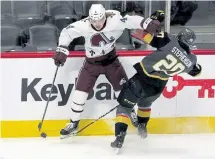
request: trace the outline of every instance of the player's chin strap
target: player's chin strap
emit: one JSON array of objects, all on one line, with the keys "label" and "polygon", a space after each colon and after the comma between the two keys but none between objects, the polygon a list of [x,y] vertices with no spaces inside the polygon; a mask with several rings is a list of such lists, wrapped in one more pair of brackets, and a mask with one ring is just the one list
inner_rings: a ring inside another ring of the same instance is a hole
[{"label": "player's chin strap", "polygon": [[88,127],[96,122],[107,115],[108,114],[115,110],[119,105],[116,106],[106,113],[93,121],[87,125],[85,126],[81,129],[72,135],[77,135],[78,134],[84,130]]}]

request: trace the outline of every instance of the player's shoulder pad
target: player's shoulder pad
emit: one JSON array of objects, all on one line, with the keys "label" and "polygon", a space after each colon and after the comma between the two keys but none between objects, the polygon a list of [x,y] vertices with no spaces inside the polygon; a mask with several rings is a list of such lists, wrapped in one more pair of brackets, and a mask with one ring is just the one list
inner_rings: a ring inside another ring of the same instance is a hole
[{"label": "player's shoulder pad", "polygon": [[109,17],[113,18],[114,16],[114,18],[117,17],[115,18],[119,17],[120,19],[121,16],[119,11],[115,10],[106,10],[106,17],[108,18]]},{"label": "player's shoulder pad", "polygon": [[66,29],[70,29],[73,28],[77,30],[84,30],[84,27],[88,26],[85,24],[88,23],[89,23],[88,18],[84,18],[84,19],[74,22],[70,24],[66,27]]}]

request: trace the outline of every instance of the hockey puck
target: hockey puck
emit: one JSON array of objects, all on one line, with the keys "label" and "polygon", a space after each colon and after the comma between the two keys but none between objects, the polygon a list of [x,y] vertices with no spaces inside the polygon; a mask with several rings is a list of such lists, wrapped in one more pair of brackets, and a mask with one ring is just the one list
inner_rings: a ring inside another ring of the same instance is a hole
[{"label": "hockey puck", "polygon": [[42,138],[46,138],[47,137],[46,133],[42,132],[41,135]]}]

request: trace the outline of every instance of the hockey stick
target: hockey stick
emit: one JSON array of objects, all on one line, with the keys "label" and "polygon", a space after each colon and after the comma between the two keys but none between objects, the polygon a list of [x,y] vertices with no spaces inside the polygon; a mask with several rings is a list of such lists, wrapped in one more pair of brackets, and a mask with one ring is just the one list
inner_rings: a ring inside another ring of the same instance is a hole
[{"label": "hockey stick", "polygon": [[[59,66],[57,66],[53,80],[51,87],[51,88],[48,99],[46,105],[43,115],[43,116],[41,121],[38,125],[39,132],[42,128],[42,127],[46,113],[50,99],[52,91],[53,86],[55,82],[56,77],[58,70]],[[46,134],[44,133],[42,133],[41,136],[45,135],[46,137]]]},{"label": "hockey stick", "polygon": [[78,134],[84,130],[88,127],[96,122],[107,115],[108,114],[110,113],[118,107],[120,105],[118,105],[116,106],[106,113],[93,121],[81,129],[72,135],[77,135]]}]

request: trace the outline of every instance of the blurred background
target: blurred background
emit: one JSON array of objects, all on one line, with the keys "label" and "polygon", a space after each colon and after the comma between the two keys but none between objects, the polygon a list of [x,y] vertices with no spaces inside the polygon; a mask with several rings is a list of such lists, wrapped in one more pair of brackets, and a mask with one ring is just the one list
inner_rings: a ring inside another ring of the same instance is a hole
[{"label": "blurred background", "polygon": [[[92,3],[102,3],[106,9],[112,9],[120,11],[122,15],[130,14],[134,12],[147,18],[153,12],[159,9],[165,11],[166,15],[165,21],[162,29],[173,34],[177,34],[181,27],[188,27],[195,31],[197,36],[196,45],[198,49],[215,49],[215,1],[1,1],[1,52],[22,51],[51,51],[55,50],[58,44],[58,38],[61,30],[69,24],[88,16],[88,12]],[[130,34],[133,30],[125,30],[122,36],[117,40],[117,49],[122,50],[134,50],[139,42],[131,37]],[[74,40],[69,46],[69,50],[84,50],[84,38],[81,37]],[[153,49],[145,44],[144,44],[138,49],[140,50]]]}]

